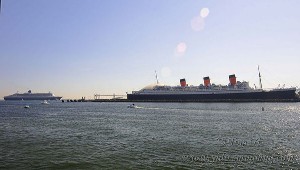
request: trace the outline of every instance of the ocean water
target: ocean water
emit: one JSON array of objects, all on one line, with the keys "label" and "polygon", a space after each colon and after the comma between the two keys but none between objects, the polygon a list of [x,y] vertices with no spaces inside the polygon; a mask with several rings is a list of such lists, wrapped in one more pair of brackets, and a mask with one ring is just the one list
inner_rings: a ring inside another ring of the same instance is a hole
[{"label": "ocean water", "polygon": [[[131,103],[95,103],[91,102],[77,103],[66,103],[51,101],[49,105],[43,105],[39,102],[16,102],[0,101],[0,169],[215,169],[219,168],[223,169],[300,169],[300,103],[135,103],[139,108],[126,108]],[[24,108],[25,104],[31,105],[29,109]]]}]

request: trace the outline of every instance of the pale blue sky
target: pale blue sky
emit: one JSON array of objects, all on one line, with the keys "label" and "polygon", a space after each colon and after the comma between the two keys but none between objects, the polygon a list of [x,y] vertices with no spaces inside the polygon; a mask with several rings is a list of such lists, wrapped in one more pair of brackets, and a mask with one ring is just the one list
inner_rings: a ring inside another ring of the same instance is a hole
[{"label": "pale blue sky", "polygon": [[[212,83],[221,84],[228,84],[228,75],[235,73],[239,80],[249,81],[251,86],[258,83],[257,65],[260,64],[264,87],[277,87],[278,84],[289,86],[300,86],[300,0],[245,0],[241,1],[229,0],[84,0],[2,0],[2,8],[0,18],[0,100],[3,96],[18,92],[24,92],[30,89],[34,92],[46,92],[50,91],[65,98],[93,97],[93,93],[108,94],[124,94],[133,90],[138,90],[149,84],[155,83],[155,70],[157,70],[160,83],[171,85],[178,85],[180,78],[186,78],[188,85],[198,85],[203,82],[202,78],[209,75]],[[200,23],[200,30],[195,30],[191,25],[195,19],[200,17],[200,13],[203,8],[210,10],[206,17],[202,16]],[[182,53],[178,53],[177,48],[180,43]]]}]

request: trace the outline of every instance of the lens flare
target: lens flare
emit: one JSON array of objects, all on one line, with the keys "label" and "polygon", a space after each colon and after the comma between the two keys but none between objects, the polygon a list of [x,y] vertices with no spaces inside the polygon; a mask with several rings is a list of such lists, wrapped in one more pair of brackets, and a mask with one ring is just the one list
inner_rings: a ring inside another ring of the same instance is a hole
[{"label": "lens flare", "polygon": [[206,18],[209,14],[209,9],[207,8],[202,8],[200,14],[200,15],[202,18]]},{"label": "lens flare", "polygon": [[196,16],[198,17],[194,17],[191,21],[191,26],[194,31],[199,31],[203,30],[205,25],[205,21],[204,18],[200,17],[202,16]]},{"label": "lens flare", "polygon": [[184,53],[185,52],[187,47],[185,43],[183,42],[182,42],[178,44],[177,47],[177,52],[182,53]]}]

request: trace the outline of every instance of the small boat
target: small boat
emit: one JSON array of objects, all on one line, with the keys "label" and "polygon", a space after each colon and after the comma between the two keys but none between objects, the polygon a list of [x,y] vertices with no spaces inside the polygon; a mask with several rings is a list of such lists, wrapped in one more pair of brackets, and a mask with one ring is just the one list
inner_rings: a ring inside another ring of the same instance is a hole
[{"label": "small boat", "polygon": [[127,108],[136,108],[138,107],[134,104],[130,104],[132,105],[128,105]]},{"label": "small boat", "polygon": [[49,102],[48,104],[47,100],[43,100],[45,101],[41,102],[41,104],[47,104],[48,106]]},{"label": "small boat", "polygon": [[30,106],[29,105],[25,105],[24,108],[30,108]]}]

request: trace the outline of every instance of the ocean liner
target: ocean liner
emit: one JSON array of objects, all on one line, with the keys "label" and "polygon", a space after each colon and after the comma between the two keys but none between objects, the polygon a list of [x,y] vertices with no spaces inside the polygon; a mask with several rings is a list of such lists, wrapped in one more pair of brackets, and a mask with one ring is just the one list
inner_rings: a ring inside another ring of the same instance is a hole
[{"label": "ocean liner", "polygon": [[47,93],[32,93],[30,89],[27,93],[16,93],[12,95],[6,96],[4,96],[4,100],[59,100],[63,97],[56,96],[52,93],[51,92]]},{"label": "ocean liner", "polygon": [[180,79],[180,86],[169,86],[163,85],[158,83],[153,85],[150,85],[138,91],[132,91],[132,93],[127,95],[127,99],[130,101],[170,102],[299,102],[299,91],[295,87],[287,88],[278,88],[270,90],[266,90],[262,88],[261,79],[260,73],[259,72],[260,88],[253,88],[249,86],[249,82],[244,81],[242,82],[236,80],[235,74],[229,75],[229,85],[221,85],[211,84],[209,77],[203,77],[204,82],[198,86],[188,86],[185,79]]}]

